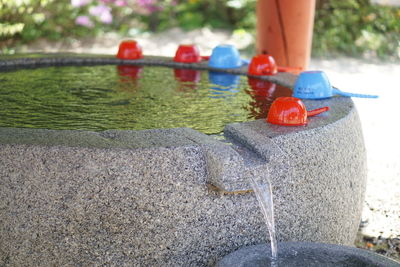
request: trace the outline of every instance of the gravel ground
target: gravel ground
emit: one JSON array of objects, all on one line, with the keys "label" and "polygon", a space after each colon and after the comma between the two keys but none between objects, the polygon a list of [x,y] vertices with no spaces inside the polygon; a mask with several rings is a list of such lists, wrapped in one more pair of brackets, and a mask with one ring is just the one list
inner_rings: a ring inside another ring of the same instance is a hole
[{"label": "gravel ground", "polygon": [[[397,107],[400,99],[400,62],[390,63],[369,61],[351,58],[331,58],[329,59],[312,59],[309,69],[318,69],[326,72],[332,84],[344,91],[379,95],[380,99],[354,99],[361,118],[368,155],[368,180],[366,198],[363,214],[363,220],[356,246],[374,250],[380,253],[400,259],[400,178],[400,156],[399,119]],[[145,54],[173,56],[178,43],[197,43],[203,55],[209,54],[214,46],[223,43],[235,44],[239,49],[246,48],[254,42],[254,38],[248,34],[239,33],[232,34],[226,31],[212,31],[208,29],[202,29],[189,32],[184,32],[179,29],[173,29],[159,34],[144,34],[134,37],[142,44]],[[56,43],[49,43],[43,40],[23,48],[24,52],[40,51],[45,52],[66,52],[115,54],[119,42],[122,38],[114,34],[109,34],[99,38],[80,40],[72,40]]]},{"label": "gravel ground", "polygon": [[400,238],[385,238],[381,236],[376,237],[366,236],[359,233],[355,242],[355,245],[360,248],[376,252],[384,256],[389,257],[395,260],[400,262]]}]

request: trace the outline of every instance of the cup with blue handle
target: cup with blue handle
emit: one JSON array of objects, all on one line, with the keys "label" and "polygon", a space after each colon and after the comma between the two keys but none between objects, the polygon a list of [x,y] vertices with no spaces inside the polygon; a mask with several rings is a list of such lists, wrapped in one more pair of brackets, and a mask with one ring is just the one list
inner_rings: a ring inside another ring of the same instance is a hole
[{"label": "cup with blue handle", "polygon": [[329,98],[335,95],[339,95],[347,97],[374,98],[379,98],[375,95],[355,94],[341,91],[333,87],[332,87],[326,74],[322,71],[303,71],[298,77],[295,83],[293,96],[297,98],[306,99],[320,99]]},{"label": "cup with blue handle", "polygon": [[249,61],[240,58],[240,56],[239,52],[235,46],[231,45],[217,45],[213,50],[208,63],[209,67],[216,68],[228,69],[231,68],[237,68],[249,64]]}]

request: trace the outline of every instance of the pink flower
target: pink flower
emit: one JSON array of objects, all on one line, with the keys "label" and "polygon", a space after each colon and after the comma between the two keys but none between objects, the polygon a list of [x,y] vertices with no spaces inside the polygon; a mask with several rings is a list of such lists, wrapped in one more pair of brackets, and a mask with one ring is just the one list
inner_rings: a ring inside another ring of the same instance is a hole
[{"label": "pink flower", "polygon": [[71,0],[71,5],[74,7],[79,7],[84,6],[92,2],[92,0]]},{"label": "pink flower", "polygon": [[158,11],[161,11],[163,9],[162,7],[157,5],[157,1],[155,0],[137,0],[137,4],[140,6],[144,8],[151,13]]},{"label": "pink flower", "polygon": [[90,7],[89,10],[89,14],[94,16],[99,17],[104,13],[110,13],[111,9],[111,8],[102,4],[99,5]]},{"label": "pink flower", "polygon": [[123,7],[121,6],[127,6],[128,4],[127,0],[116,0],[114,4],[117,6]]},{"label": "pink flower", "polygon": [[127,0],[101,0],[99,1],[103,4],[110,5],[108,4],[113,4],[117,6],[127,6],[128,4]]},{"label": "pink flower", "polygon": [[102,23],[109,24],[113,21],[112,20],[111,8],[102,4],[92,7],[90,7],[89,12],[90,15],[98,17],[98,18]]},{"label": "pink flower", "polygon": [[110,12],[105,12],[101,14],[99,18],[101,22],[105,23],[106,24],[110,24],[112,21],[113,20],[112,15]]},{"label": "pink flower", "polygon": [[88,16],[78,16],[75,21],[76,24],[79,25],[89,28],[93,28],[94,27],[94,23],[92,22]]}]

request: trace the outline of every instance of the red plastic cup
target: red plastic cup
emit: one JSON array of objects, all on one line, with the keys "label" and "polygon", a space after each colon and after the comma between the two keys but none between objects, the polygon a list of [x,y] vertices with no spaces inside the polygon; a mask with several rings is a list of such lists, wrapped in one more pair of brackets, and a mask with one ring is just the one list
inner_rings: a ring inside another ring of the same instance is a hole
[{"label": "red plastic cup", "polygon": [[197,46],[192,44],[190,45],[185,45],[181,44],[178,48],[175,55],[174,60],[175,62],[186,63],[196,63],[201,61],[202,59],[199,50]]},{"label": "red plastic cup", "polygon": [[253,75],[259,76],[264,75],[274,75],[278,72],[278,68],[273,57],[271,55],[265,54],[260,54],[253,57],[249,65],[248,74]]},{"label": "red plastic cup", "polygon": [[125,40],[127,41],[122,41],[119,46],[119,49],[116,57],[120,59],[129,59],[131,60],[143,58],[142,49],[140,45],[134,40]]},{"label": "red plastic cup", "polygon": [[267,122],[274,124],[288,126],[296,126],[307,125],[307,116],[314,116],[329,110],[329,107],[325,107],[309,111],[307,111],[305,106],[303,102],[299,99],[294,97],[278,97],[272,104],[268,113]]}]

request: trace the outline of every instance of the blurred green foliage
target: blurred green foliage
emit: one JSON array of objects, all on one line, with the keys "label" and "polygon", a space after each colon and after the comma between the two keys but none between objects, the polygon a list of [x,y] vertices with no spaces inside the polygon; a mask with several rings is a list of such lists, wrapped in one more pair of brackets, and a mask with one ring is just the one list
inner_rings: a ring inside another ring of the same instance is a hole
[{"label": "blurred green foliage", "polygon": [[76,12],[70,5],[69,1],[43,0],[0,0],[0,41],[6,41],[12,39],[16,39],[28,42],[44,36],[51,40],[56,40],[71,34],[75,35],[85,35],[81,31],[80,27],[76,27],[74,21],[74,17],[77,16]]},{"label": "blurred green foliage", "polygon": [[[131,35],[143,31],[162,31],[171,27],[180,27],[187,30],[203,27],[232,29],[241,29],[255,34],[256,17],[255,12],[256,0],[123,0],[128,4],[124,6],[118,6],[109,4],[116,0],[84,0],[91,4],[78,7],[71,5],[71,0],[0,0],[0,47],[3,52],[11,52],[6,49],[12,47],[19,43],[28,43],[39,38],[55,40],[93,36],[109,31],[115,31],[123,35]],[[400,8],[380,6],[370,4],[369,0],[317,0],[317,5],[313,41],[313,54],[317,56],[341,53],[354,56],[368,54],[380,57],[391,57],[400,58]],[[104,4],[110,7],[113,17],[112,23],[106,24],[93,20],[93,27],[86,27],[75,23],[79,16],[88,15],[89,5]]]},{"label": "blurred green foliage", "polygon": [[233,29],[253,29],[256,23],[255,8],[256,0],[192,0],[186,1],[183,0],[179,1],[175,1],[175,5],[170,5],[159,11],[152,14],[148,17],[141,17],[142,21],[149,25],[149,29],[153,31],[161,31],[171,27],[172,26],[177,26],[186,30],[190,30],[202,27]]},{"label": "blurred green foliage", "polygon": [[28,43],[39,38],[44,38],[56,41],[64,38],[75,37],[93,36],[106,31],[112,31],[119,28],[118,20],[109,25],[97,23],[96,27],[90,28],[80,26],[75,23],[75,19],[87,10],[75,8],[71,5],[70,0],[0,0],[0,53],[10,53],[14,52],[13,46],[20,43]]},{"label": "blurred green foliage", "polygon": [[375,5],[370,4],[369,0],[317,0],[317,5],[315,19],[313,42],[313,54],[319,56],[338,53],[356,56],[361,55],[366,53],[383,58],[391,57],[392,58],[400,58],[400,8]]}]

